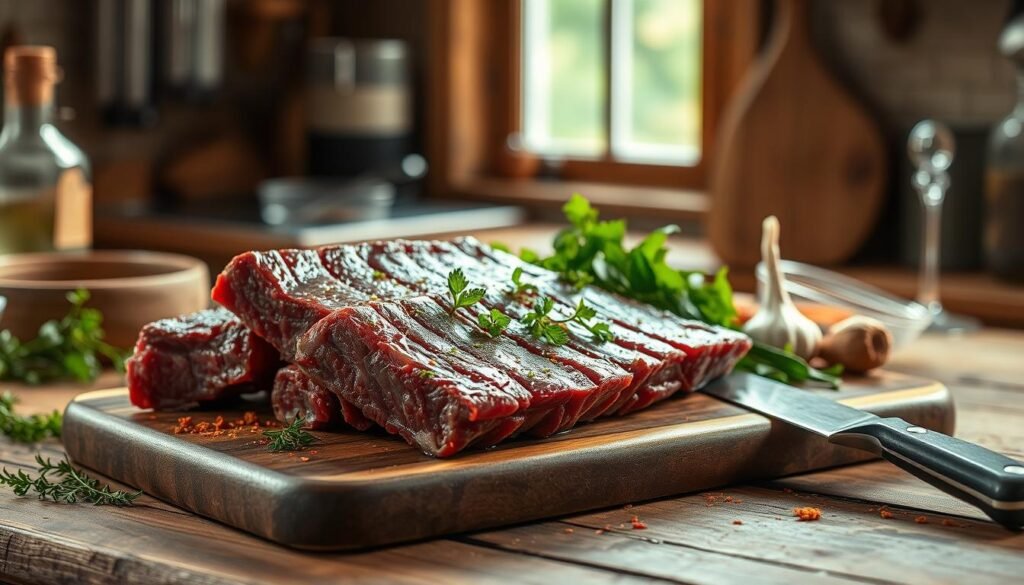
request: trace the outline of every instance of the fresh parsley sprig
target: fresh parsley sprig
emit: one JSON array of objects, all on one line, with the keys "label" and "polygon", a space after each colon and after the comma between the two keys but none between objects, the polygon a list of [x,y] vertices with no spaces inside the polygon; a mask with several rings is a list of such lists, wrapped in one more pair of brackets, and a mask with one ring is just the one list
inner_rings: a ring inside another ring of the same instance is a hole
[{"label": "fresh parsley sprig", "polygon": [[303,427],[306,422],[305,418],[296,418],[290,425],[278,430],[266,430],[262,434],[271,440],[268,444],[268,450],[273,452],[290,451],[298,451],[318,440],[317,438],[303,429]]},{"label": "fresh parsley sprig", "polygon": [[60,437],[62,425],[62,415],[60,411],[56,410],[48,414],[36,414],[28,416],[17,415],[14,411],[17,400],[10,392],[5,392],[0,398],[0,434],[5,435],[15,442],[26,443],[35,443],[50,437]]},{"label": "fresh parsley sprig", "polygon": [[[554,254],[544,258],[532,250],[524,249],[519,253],[521,259],[559,273],[562,279],[578,287],[591,283],[609,291],[650,304],[683,317],[730,328],[740,328],[725,267],[709,279],[704,273],[681,271],[670,266],[665,259],[669,249],[665,246],[668,236],[678,231],[677,226],[668,226],[654,231],[635,247],[629,249],[623,244],[627,226],[624,220],[600,220],[599,212],[583,197],[575,193],[562,208],[569,225],[558,233],[553,242]],[[840,380],[831,372],[814,369],[798,356],[755,342],[754,348],[737,367],[786,382],[816,381],[837,388]]]},{"label": "fresh parsley sprig", "polygon": [[483,329],[492,337],[496,337],[502,333],[511,323],[511,318],[499,310],[493,308],[487,313],[482,313],[478,315],[478,324]]},{"label": "fresh parsley sprig", "polygon": [[592,333],[596,341],[601,343],[614,340],[609,324],[602,322],[590,323],[596,316],[596,311],[581,299],[572,315],[563,319],[558,319],[551,316],[551,312],[554,308],[554,301],[549,297],[544,297],[536,302],[532,311],[523,316],[521,320],[529,329],[532,335],[542,338],[554,345],[560,346],[568,342],[569,337],[564,324],[574,321]]},{"label": "fresh parsley sprig", "polygon": [[590,321],[596,317],[596,310],[589,306],[581,299],[578,304],[575,312],[567,321],[574,321],[587,329],[594,337],[597,342],[608,342],[614,340],[614,334],[612,333],[608,324],[604,322],[598,322],[591,324]]},{"label": "fresh parsley sprig", "polygon": [[553,345],[560,346],[568,343],[569,337],[564,324],[551,318],[550,314],[554,307],[554,301],[548,296],[537,300],[532,310],[521,318],[521,322],[528,327],[531,334],[535,337],[541,338]]},{"label": "fresh parsley sprig", "polygon": [[102,326],[103,317],[99,309],[84,307],[90,297],[89,292],[83,288],[66,294],[71,307],[68,314],[61,319],[48,321],[41,326],[36,338],[23,343],[8,330],[0,331],[0,380],[18,380],[32,385],[59,379],[71,379],[83,382],[92,382],[102,370],[101,358],[107,358],[119,371],[123,371],[124,363],[128,353],[105,342]]},{"label": "fresh parsley sprig", "polygon": [[483,299],[486,294],[486,289],[482,288],[475,288],[467,289],[469,283],[465,275],[461,269],[454,269],[449,274],[447,280],[449,289],[452,299],[452,306],[449,313],[453,313],[460,308],[469,307]]},{"label": "fresh parsley sprig", "polygon": [[511,280],[514,286],[513,293],[515,296],[538,291],[537,286],[523,281],[522,279],[523,271],[522,267],[516,267],[511,277]]},{"label": "fresh parsley sprig", "polygon": [[36,455],[37,473],[34,477],[22,470],[13,473],[4,468],[0,472],[0,485],[11,487],[16,495],[24,496],[34,492],[40,500],[49,500],[60,503],[73,504],[80,501],[100,505],[129,506],[141,495],[143,491],[129,492],[112,490],[108,485],[101,485],[99,480],[90,477],[74,467],[66,457],[55,465],[49,458],[44,459],[41,455]]}]

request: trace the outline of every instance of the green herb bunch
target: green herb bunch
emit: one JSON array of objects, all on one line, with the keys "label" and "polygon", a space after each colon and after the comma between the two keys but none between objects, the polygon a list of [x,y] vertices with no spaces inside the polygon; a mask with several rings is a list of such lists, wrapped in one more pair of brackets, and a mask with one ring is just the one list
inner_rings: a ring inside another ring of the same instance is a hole
[{"label": "green herb bunch", "polygon": [[59,320],[49,320],[41,326],[36,338],[23,343],[8,330],[0,331],[0,380],[13,380],[34,384],[63,379],[70,379],[82,382],[92,382],[102,370],[101,358],[107,358],[119,371],[123,371],[124,363],[128,353],[105,342],[102,326],[103,316],[98,309],[84,307],[90,297],[87,290],[79,289],[66,295],[71,308],[66,316]]},{"label": "green herb bunch", "polygon": [[62,413],[56,409],[51,414],[23,416],[15,413],[16,398],[7,391],[0,398],[0,434],[5,435],[15,442],[28,443],[35,443],[50,437],[60,437],[62,425]]},{"label": "green herb bunch", "polygon": [[[665,262],[668,249],[665,245],[669,235],[678,231],[677,226],[667,226],[652,232],[633,248],[627,248],[623,242],[627,228],[625,220],[600,220],[598,211],[582,196],[575,194],[562,208],[569,225],[558,233],[553,242],[554,254],[546,258],[529,249],[523,249],[519,255],[522,259],[559,273],[564,280],[580,287],[589,284],[650,304],[685,318],[698,320],[715,325],[738,329],[738,322],[726,269],[722,268],[710,279],[703,273],[677,270]],[[785,382],[819,381],[837,388],[839,380],[835,372],[813,369],[806,361],[787,351],[755,342],[754,347],[737,367]]]},{"label": "green herb bunch", "polygon": [[22,470],[13,473],[4,468],[0,473],[0,485],[11,487],[16,495],[24,496],[34,492],[40,500],[49,500],[60,503],[73,504],[80,501],[100,505],[126,506],[132,504],[143,492],[115,491],[72,466],[66,457],[55,464],[39,455],[35,456],[38,474],[34,477]]}]

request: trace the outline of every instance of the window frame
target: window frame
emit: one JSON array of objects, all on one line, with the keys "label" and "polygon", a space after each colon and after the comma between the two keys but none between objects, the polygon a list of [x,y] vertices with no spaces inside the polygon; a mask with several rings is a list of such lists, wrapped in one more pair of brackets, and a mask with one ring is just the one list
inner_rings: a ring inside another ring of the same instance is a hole
[{"label": "window frame", "polygon": [[[655,198],[658,207],[638,203],[640,213],[662,209],[689,217],[705,213],[707,205],[692,196],[706,189],[710,161],[714,157],[715,136],[726,101],[755,57],[761,34],[761,0],[704,0],[702,43],[702,128],[700,160],[693,167],[616,161],[607,156],[599,159],[566,158],[560,161],[556,177],[538,178],[540,165],[537,155],[508,150],[508,137],[521,127],[521,0],[434,0],[430,14],[427,76],[427,154],[432,166],[427,189],[434,195],[459,196],[551,206],[551,192],[562,182],[577,187],[595,185],[628,185]],[[531,198],[525,181],[545,193]],[[676,206],[667,191],[682,193]],[[610,22],[606,17],[606,33],[610,33]],[[507,194],[503,194],[502,184],[508,185]]]}]

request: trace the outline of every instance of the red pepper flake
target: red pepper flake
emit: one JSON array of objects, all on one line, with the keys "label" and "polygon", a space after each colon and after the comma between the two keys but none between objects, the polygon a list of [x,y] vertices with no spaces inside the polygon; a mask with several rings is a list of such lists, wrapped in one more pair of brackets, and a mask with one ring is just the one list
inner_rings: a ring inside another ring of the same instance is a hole
[{"label": "red pepper flake", "polygon": [[632,528],[635,530],[643,530],[648,528],[647,524],[641,521],[635,514],[631,519]]},{"label": "red pepper flake", "polygon": [[888,510],[883,508],[879,510],[879,514],[882,519],[892,519],[894,518],[894,514]]},{"label": "red pepper flake", "polygon": [[192,425],[192,416],[186,416],[178,418],[177,424],[174,428],[174,434],[178,434],[187,433],[191,431]]},{"label": "red pepper flake", "polygon": [[177,424],[173,429],[174,434],[197,434],[216,437],[225,435],[231,438],[237,438],[239,430],[235,429],[248,428],[249,432],[253,434],[260,432],[261,427],[279,426],[276,422],[268,421],[261,423],[254,412],[248,411],[243,414],[242,418],[232,421],[225,420],[223,416],[218,416],[212,421],[203,421],[195,422],[191,416],[180,417]]},{"label": "red pepper flake", "polygon": [[308,452],[312,455],[316,455],[318,454],[318,450],[311,450]]},{"label": "red pepper flake", "polygon": [[821,517],[821,509],[814,507],[799,507],[793,509],[793,515],[798,518],[798,521],[818,521]]},{"label": "red pepper flake", "polygon": [[920,524],[927,524],[929,523],[929,519],[925,516],[921,515],[922,516],[917,516],[915,519],[915,523]]},{"label": "red pepper flake", "polygon": [[738,525],[737,526],[743,525],[743,522],[741,520],[737,519],[736,519],[732,521],[733,526],[734,525]]}]

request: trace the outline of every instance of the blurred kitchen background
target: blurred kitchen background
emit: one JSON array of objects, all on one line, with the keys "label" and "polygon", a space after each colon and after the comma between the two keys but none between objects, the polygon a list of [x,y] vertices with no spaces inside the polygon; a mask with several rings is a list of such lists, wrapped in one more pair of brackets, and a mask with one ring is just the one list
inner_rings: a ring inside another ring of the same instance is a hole
[{"label": "blurred kitchen background", "polygon": [[[240,250],[467,232],[523,225],[549,240],[550,232],[536,227],[560,220],[558,208],[575,190],[585,195],[609,217],[626,217],[639,229],[675,222],[681,229],[679,264],[708,269],[727,261],[737,289],[753,291],[761,218],[772,212],[782,219],[784,256],[838,269],[905,297],[915,297],[925,215],[919,193],[947,181],[941,219],[942,295],[947,307],[998,324],[1024,325],[1024,145],[1019,145],[1018,66],[1024,62],[1024,21],[1014,20],[1022,5],[1004,0],[272,0],[1,0],[0,43],[53,46],[59,68],[54,123],[87,156],[83,179],[92,186],[92,247],[152,249],[185,253],[205,259],[215,271]],[[923,118],[949,127],[956,146],[946,173],[908,156],[908,135]]]}]

